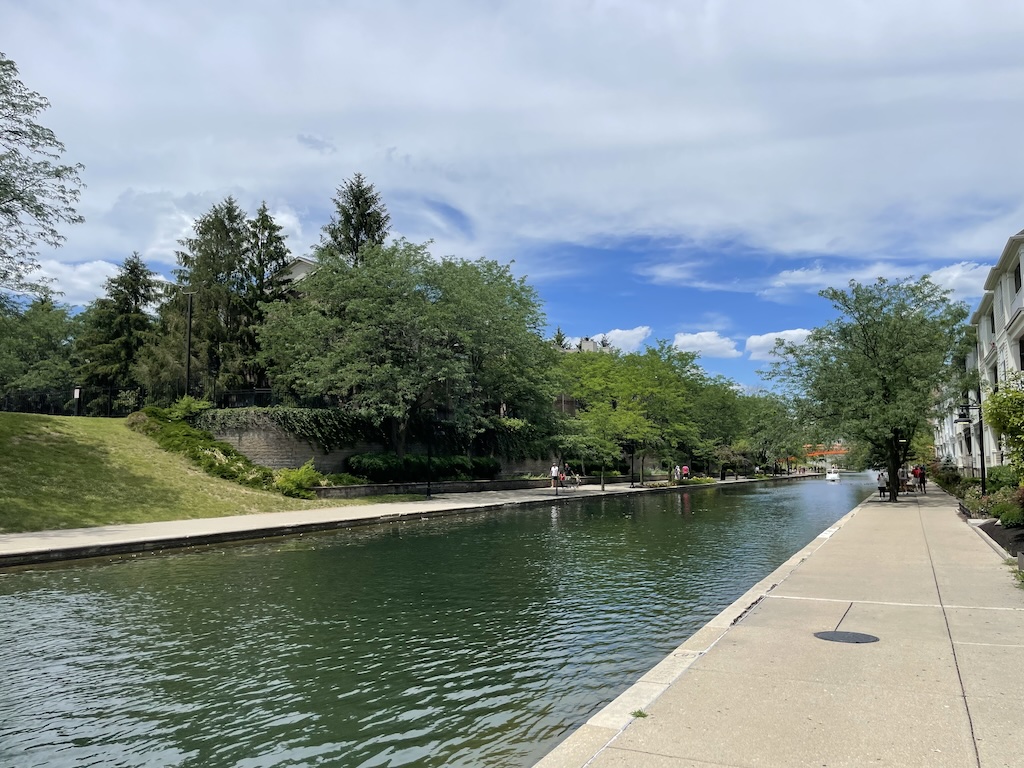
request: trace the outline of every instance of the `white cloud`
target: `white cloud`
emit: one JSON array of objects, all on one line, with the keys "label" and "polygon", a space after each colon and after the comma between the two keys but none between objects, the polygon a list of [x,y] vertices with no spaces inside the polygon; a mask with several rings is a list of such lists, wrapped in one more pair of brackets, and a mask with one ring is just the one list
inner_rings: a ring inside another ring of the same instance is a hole
[{"label": "white cloud", "polygon": [[719,358],[734,358],[739,357],[743,354],[737,349],[735,340],[721,335],[716,331],[705,331],[694,333],[676,333],[674,340],[674,346],[680,350],[698,352],[702,357]]},{"label": "white cloud", "polygon": [[971,301],[982,296],[984,292],[984,284],[993,265],[985,265],[962,262],[934,270],[931,277],[936,284],[952,291],[953,299],[958,300]]},{"label": "white cloud", "polygon": [[[627,353],[638,351],[646,339],[650,336],[652,331],[649,326],[639,326],[629,330],[615,329],[585,337],[600,343],[602,338],[607,338],[612,347]],[[566,339],[572,347],[577,346],[584,337],[576,336],[571,336]]]},{"label": "white cloud", "polygon": [[[167,260],[186,221],[230,192],[250,211],[263,199],[295,213],[291,248],[301,254],[315,241],[338,183],[360,170],[388,197],[413,189],[416,197],[395,208],[395,230],[417,241],[436,236],[459,255],[518,259],[517,272],[554,277],[559,266],[529,256],[541,243],[599,244],[611,237],[646,237],[682,243],[740,243],[753,250],[736,261],[832,255],[870,264],[883,260],[902,276],[995,258],[1024,215],[1024,164],[1017,128],[1024,120],[1024,68],[1019,66],[1019,41],[1024,35],[1024,5],[1012,0],[918,0],[866,5],[858,0],[737,4],[696,2],[595,3],[584,0],[500,4],[463,2],[284,5],[257,2],[242,23],[222,4],[183,0],[177,4],[67,4],[59,15],[39,3],[4,3],[5,52],[18,63],[24,81],[52,101],[45,121],[68,147],[68,159],[85,164],[84,225],[72,228],[57,260],[119,259],[133,250]],[[778,271],[768,289],[745,269],[732,281],[685,257],[682,263],[647,266],[652,282],[784,297],[846,282],[829,267]],[[444,201],[473,224],[465,231],[431,213],[428,201]]]},{"label": "white cloud", "polygon": [[609,330],[605,333],[612,346],[624,352],[634,352],[639,350],[644,341],[651,335],[652,329],[645,325],[626,330],[618,329]]},{"label": "white cloud", "polygon": [[769,361],[777,358],[772,352],[777,339],[781,338],[788,343],[801,344],[811,332],[806,329],[793,329],[766,334],[749,336],[746,341],[745,349],[751,360]]},{"label": "white cloud", "polygon": [[64,294],[58,300],[69,305],[84,305],[103,293],[103,286],[107,279],[115,276],[118,272],[118,265],[103,261],[94,261],[78,264],[61,263],[51,259],[42,259],[40,263],[39,275],[55,279],[54,286]]}]

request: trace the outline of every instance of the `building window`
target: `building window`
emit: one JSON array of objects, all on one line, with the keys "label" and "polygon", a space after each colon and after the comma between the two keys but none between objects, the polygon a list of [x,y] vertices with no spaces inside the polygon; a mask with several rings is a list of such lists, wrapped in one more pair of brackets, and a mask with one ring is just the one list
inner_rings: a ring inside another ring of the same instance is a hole
[{"label": "building window", "polygon": [[1024,371],[1024,338],[1018,340],[1018,371]]},{"label": "building window", "polygon": [[995,314],[994,310],[990,312],[989,318],[991,334],[994,336],[996,332],[996,327]]},{"label": "building window", "polygon": [[1014,280],[1015,292],[1020,292],[1022,285],[1022,280],[1021,265],[1019,261],[1014,270]]}]

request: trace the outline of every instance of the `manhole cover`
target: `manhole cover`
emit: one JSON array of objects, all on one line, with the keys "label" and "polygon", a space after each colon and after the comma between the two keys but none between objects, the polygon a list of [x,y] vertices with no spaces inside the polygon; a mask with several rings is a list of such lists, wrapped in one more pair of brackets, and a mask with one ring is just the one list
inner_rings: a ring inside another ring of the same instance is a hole
[{"label": "manhole cover", "polygon": [[869,634],[855,632],[839,631],[824,631],[815,633],[815,637],[832,642],[849,643],[857,644],[878,642],[879,638]]}]

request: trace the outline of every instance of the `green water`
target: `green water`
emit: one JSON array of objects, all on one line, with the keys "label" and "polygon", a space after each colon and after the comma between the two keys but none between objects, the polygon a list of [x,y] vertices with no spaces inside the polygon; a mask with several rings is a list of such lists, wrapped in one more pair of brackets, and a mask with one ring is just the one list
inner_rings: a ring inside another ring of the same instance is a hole
[{"label": "green water", "polygon": [[0,766],[238,766],[530,766],[712,617],[872,492],[868,476],[837,484],[816,480],[686,491],[518,508],[425,522],[409,522],[257,543],[0,574],[0,675]]}]

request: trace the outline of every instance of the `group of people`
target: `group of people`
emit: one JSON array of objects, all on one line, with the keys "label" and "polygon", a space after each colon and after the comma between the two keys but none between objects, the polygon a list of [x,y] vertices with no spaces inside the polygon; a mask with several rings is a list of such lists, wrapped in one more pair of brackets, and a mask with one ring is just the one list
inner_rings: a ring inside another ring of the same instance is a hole
[{"label": "group of people", "polygon": [[579,476],[569,468],[567,463],[563,468],[557,461],[551,465],[550,472],[551,488],[565,487],[567,477],[573,485],[577,486],[581,483]]},{"label": "group of people", "polygon": [[674,480],[678,480],[689,479],[690,471],[687,465],[680,466],[676,465],[673,470],[673,476]]},{"label": "group of people", "polygon": [[[905,466],[899,467],[897,480],[899,492],[904,493],[913,488],[922,493],[926,493],[927,474],[924,465],[915,465],[909,472]],[[889,489],[890,481],[888,470],[883,468],[877,475],[877,485],[880,498],[884,498]]]}]

